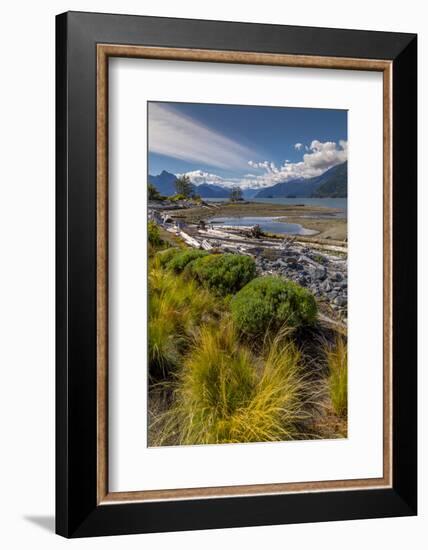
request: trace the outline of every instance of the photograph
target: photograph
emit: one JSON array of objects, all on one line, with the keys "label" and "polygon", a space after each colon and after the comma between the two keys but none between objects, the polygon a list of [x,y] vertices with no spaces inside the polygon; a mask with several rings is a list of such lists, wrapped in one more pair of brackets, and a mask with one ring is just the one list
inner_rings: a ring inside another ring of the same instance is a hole
[{"label": "photograph", "polygon": [[[341,109],[147,101],[147,180],[140,183],[147,187],[148,320],[148,432],[148,447],[338,439],[347,437],[348,403],[347,326],[348,281],[347,199],[348,195],[348,111]],[[143,320],[141,330],[147,330]]]}]

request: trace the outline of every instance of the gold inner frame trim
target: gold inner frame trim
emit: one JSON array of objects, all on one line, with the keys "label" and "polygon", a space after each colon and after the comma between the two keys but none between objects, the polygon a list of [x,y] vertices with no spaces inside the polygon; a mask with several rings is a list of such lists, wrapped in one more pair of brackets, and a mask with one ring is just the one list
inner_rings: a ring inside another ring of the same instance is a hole
[{"label": "gold inner frame trim", "polygon": [[[392,486],[392,62],[383,60],[260,53],[195,49],[98,44],[97,51],[97,261],[97,503],[104,506],[111,503],[208,498],[303,492],[384,488]],[[264,484],[233,486],[121,492],[109,492],[108,483],[108,61],[109,57],[124,57],[171,60],[282,66],[292,67],[376,71],[383,73],[383,382],[383,476],[379,478]]]}]

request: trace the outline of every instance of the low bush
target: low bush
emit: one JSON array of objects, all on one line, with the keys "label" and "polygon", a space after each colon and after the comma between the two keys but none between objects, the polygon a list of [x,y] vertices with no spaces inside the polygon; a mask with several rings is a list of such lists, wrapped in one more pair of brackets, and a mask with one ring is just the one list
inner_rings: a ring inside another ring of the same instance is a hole
[{"label": "low bush", "polygon": [[188,199],[188,198],[185,194],[179,193],[176,194],[169,197],[168,196],[169,200],[174,201],[180,201]]},{"label": "low bush", "polygon": [[284,326],[295,327],[313,323],[317,314],[317,305],[314,296],[307,290],[293,282],[274,276],[255,278],[238,292],[231,302],[232,317],[237,327],[244,333],[252,336],[265,334],[268,330],[277,331]]},{"label": "low bush", "polygon": [[298,423],[303,419],[302,396],[305,384],[299,373],[300,355],[293,345],[273,343],[264,357],[255,357],[249,348],[241,344],[232,324],[228,322],[220,327],[202,327],[178,377],[173,406],[162,420],[163,428],[158,444],[197,444],[275,441],[298,438]]},{"label": "low bush", "polygon": [[195,279],[202,285],[216,293],[224,296],[238,291],[256,276],[256,269],[254,260],[250,257],[231,254],[212,254],[193,262],[189,266],[189,270]]},{"label": "low bush", "polygon": [[158,251],[155,257],[155,261],[157,262],[157,265],[163,268],[167,266],[167,265],[175,256],[181,252],[180,248],[171,247],[164,250]]},{"label": "low bush", "polygon": [[174,255],[166,264],[167,269],[171,270],[175,273],[181,273],[186,267],[189,263],[193,261],[204,257],[208,254],[206,251],[195,249],[185,249]]}]

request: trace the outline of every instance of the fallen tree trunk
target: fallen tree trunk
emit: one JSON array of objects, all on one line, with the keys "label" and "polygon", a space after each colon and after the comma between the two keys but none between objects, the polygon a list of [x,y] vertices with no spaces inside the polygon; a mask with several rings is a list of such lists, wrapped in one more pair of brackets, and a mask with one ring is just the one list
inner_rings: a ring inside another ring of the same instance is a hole
[{"label": "fallen tree trunk", "polygon": [[201,244],[198,240],[193,237],[192,237],[183,231],[181,230],[179,233],[179,234],[183,239],[185,242],[191,246],[196,248],[200,248]]}]

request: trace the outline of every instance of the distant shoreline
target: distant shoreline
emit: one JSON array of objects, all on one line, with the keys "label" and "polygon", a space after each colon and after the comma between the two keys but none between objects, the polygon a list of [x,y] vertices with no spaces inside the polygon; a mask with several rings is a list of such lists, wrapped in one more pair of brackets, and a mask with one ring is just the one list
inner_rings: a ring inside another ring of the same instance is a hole
[{"label": "distant shoreline", "polygon": [[308,236],[307,239],[329,239],[343,241],[347,238],[347,219],[342,217],[336,217],[340,209],[309,205],[302,206],[296,204],[292,205],[264,202],[245,201],[234,203],[209,201],[202,205],[184,209],[170,211],[171,217],[182,219],[188,223],[197,223],[202,220],[206,221],[214,217],[233,217],[237,218],[249,216],[268,217],[277,217],[279,221],[292,224],[298,224],[317,233],[312,236]]}]

